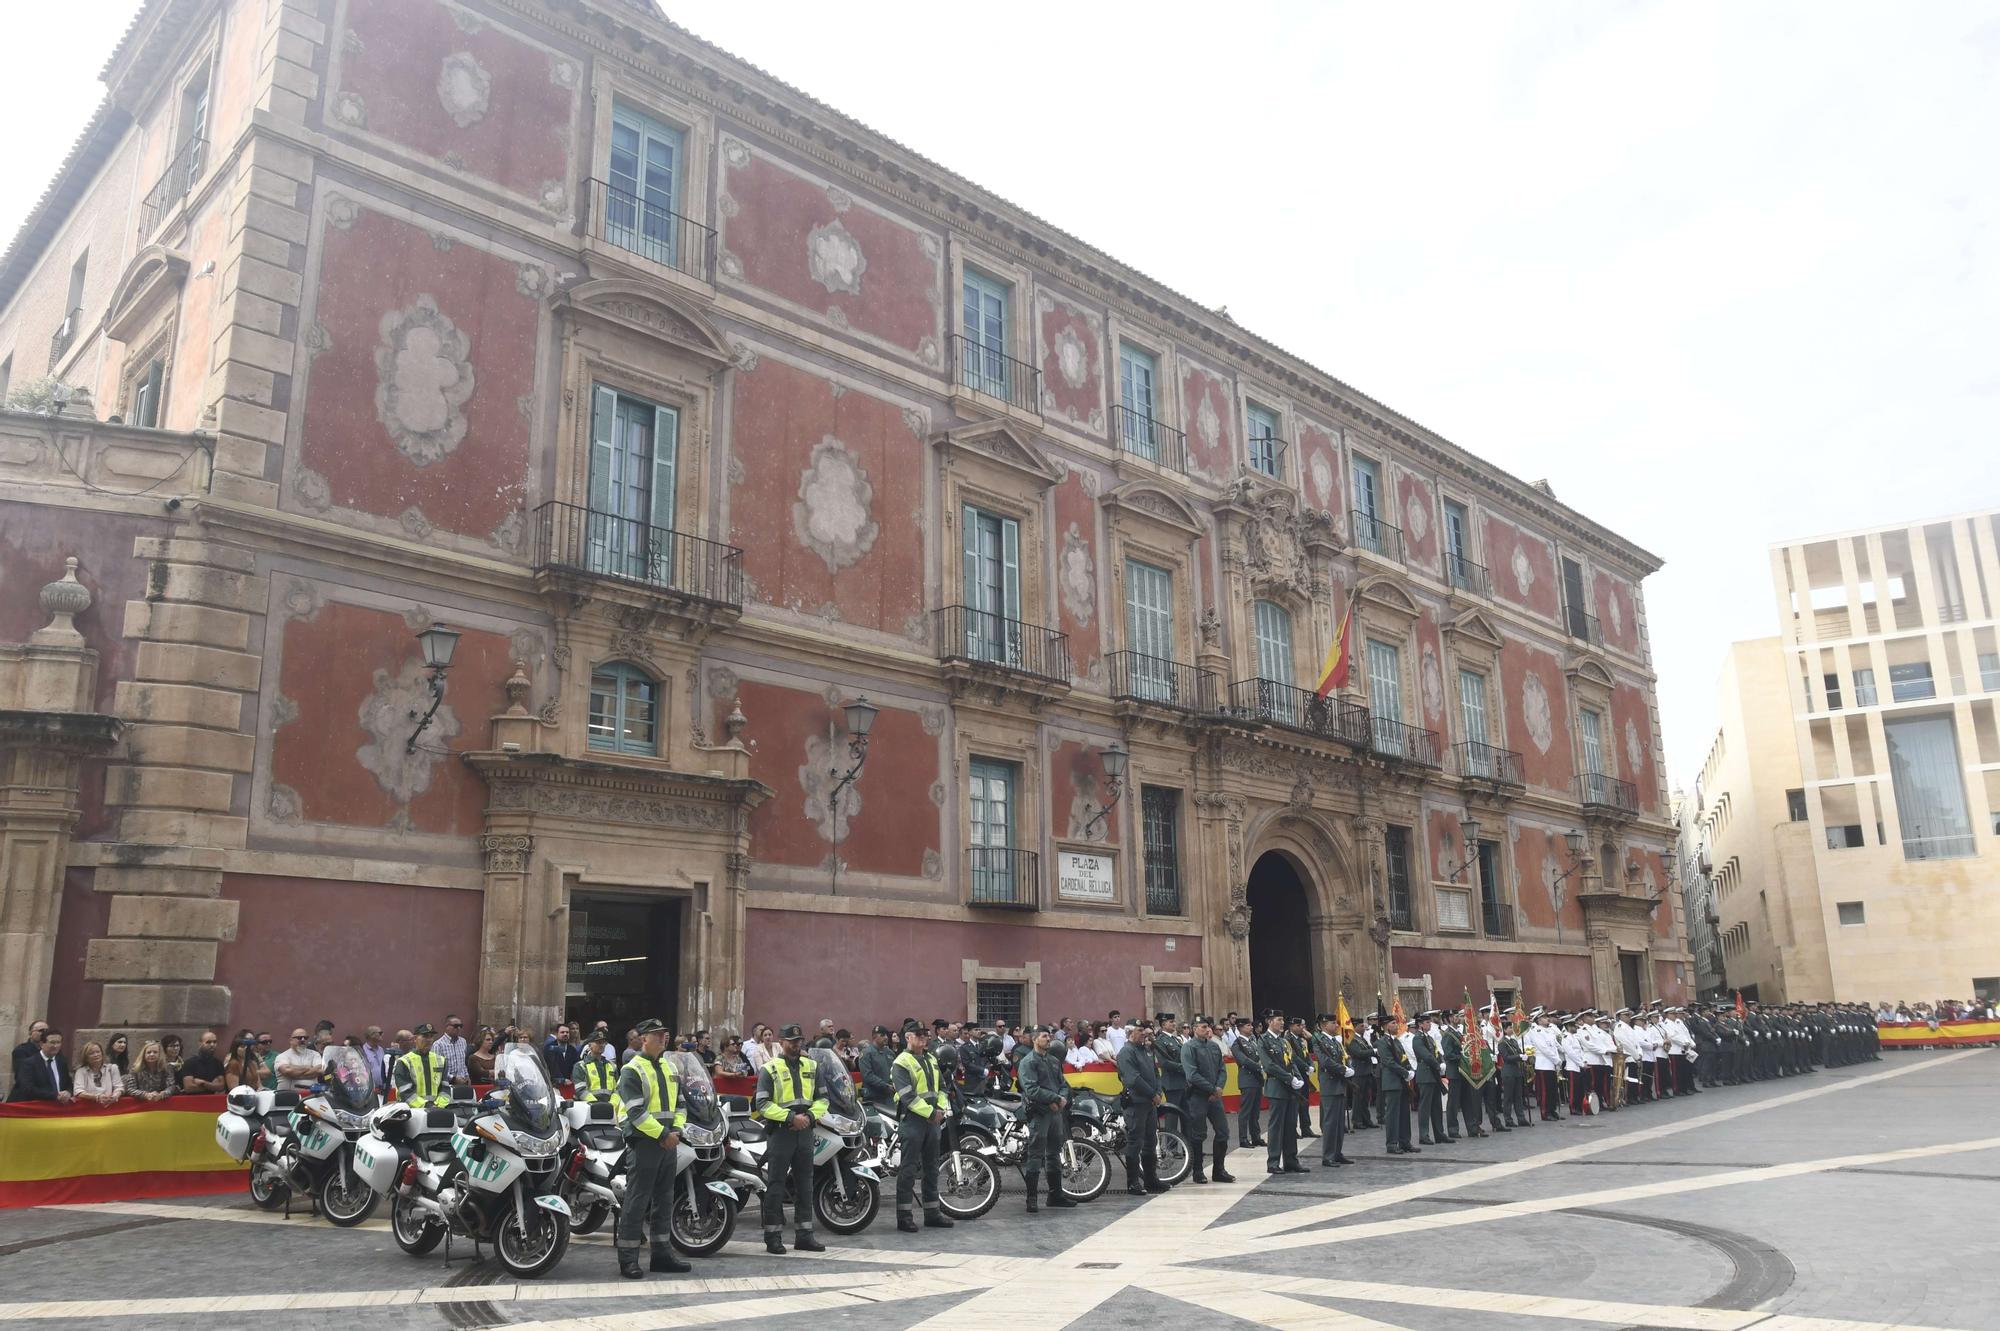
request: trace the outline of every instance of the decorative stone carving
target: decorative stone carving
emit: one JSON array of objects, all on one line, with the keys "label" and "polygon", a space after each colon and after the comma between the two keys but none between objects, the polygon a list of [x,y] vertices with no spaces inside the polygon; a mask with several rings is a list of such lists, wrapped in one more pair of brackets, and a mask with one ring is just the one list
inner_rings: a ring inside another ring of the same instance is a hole
[{"label": "decorative stone carving", "polygon": [[1516,545],[1509,564],[1521,597],[1527,597],[1535,580],[1534,568],[1524,549]]},{"label": "decorative stone carving", "polygon": [[1625,755],[1628,761],[1627,777],[1636,784],[1644,770],[1644,750],[1636,722],[1628,716],[1624,728]]},{"label": "decorative stone carving", "polygon": [[309,620],[319,611],[322,601],[317,585],[305,579],[292,578],[285,583],[280,602],[284,614],[290,617]]},{"label": "decorative stone carving", "polygon": [[535,838],[525,834],[483,834],[480,839],[485,871],[489,873],[522,873],[526,871],[528,859],[532,851]]},{"label": "decorative stone carving", "polygon": [[722,142],[722,152],[725,160],[730,167],[741,168],[747,166],[751,159],[750,150],[745,144],[735,138],[725,137]]},{"label": "decorative stone carving", "polygon": [[333,194],[328,197],[326,214],[328,223],[338,229],[345,230],[350,228],[358,216],[359,209],[357,203],[350,197],[338,194]]},{"label": "decorative stone carving", "polygon": [[445,111],[460,129],[468,128],[480,121],[487,113],[491,88],[491,77],[470,52],[459,51],[449,54],[442,61],[436,85],[437,96]]},{"label": "decorative stone carving", "polygon": [[612,656],[631,658],[650,665],[656,665],[651,639],[644,634],[633,632],[617,632],[610,637],[609,649]]},{"label": "decorative stone carving", "polygon": [[1065,326],[1057,336],[1055,347],[1055,360],[1059,374],[1071,389],[1081,389],[1087,381],[1089,373],[1089,356],[1084,343],[1073,327]]},{"label": "decorative stone carving", "polygon": [[407,742],[414,726],[413,715],[420,716],[429,708],[431,700],[426,671],[421,661],[412,656],[394,675],[382,668],[373,673],[373,689],[358,708],[358,722],[371,739],[356,751],[357,761],[374,776],[379,786],[401,805],[429,790],[438,761],[447,756],[449,741],[460,735],[461,722],[450,704],[440,706],[414,752],[408,750]]},{"label": "decorative stone carving", "polygon": [[927,848],[922,858],[921,867],[922,876],[927,880],[938,881],[942,880],[943,866],[942,858],[935,848]]},{"label": "decorative stone carving", "polygon": [[517,508],[511,510],[487,536],[488,543],[504,552],[513,553],[521,550],[525,531],[526,515],[524,510]]},{"label": "decorative stone carving", "polygon": [[856,455],[830,433],[815,447],[800,480],[793,510],[794,531],[800,543],[820,557],[830,572],[836,573],[859,562],[869,552],[880,530],[871,513],[874,488]]},{"label": "decorative stone carving", "polygon": [[922,729],[926,735],[934,737],[943,734],[947,720],[947,710],[940,706],[926,706],[919,709],[919,716]]},{"label": "decorative stone carving", "polygon": [[1242,559],[1245,571],[1260,585],[1289,591],[1301,597],[1310,596],[1311,568],[1305,545],[1307,524],[1291,508],[1289,498],[1281,491],[1269,495],[1254,512],[1244,530]]},{"label": "decorative stone carving", "polygon": [[1288,807],[1295,809],[1305,809],[1311,807],[1314,791],[1313,783],[1309,772],[1301,767],[1289,792]]},{"label": "decorative stone carving", "polygon": [[929,796],[932,803],[940,809],[944,807],[946,796],[946,787],[942,781],[932,783],[929,789]]},{"label": "decorative stone carving", "polygon": [[837,220],[811,229],[806,240],[809,272],[813,279],[831,293],[860,294],[862,277],[866,268],[866,259],[859,244],[842,223]]},{"label": "decorative stone carving", "polygon": [[1324,498],[1330,498],[1334,493],[1334,483],[1330,461],[1323,452],[1316,452],[1310,461],[1309,470],[1314,492]]},{"label": "decorative stone carving", "polygon": [[35,635],[38,641],[81,642],[82,636],[73,623],[73,617],[87,610],[92,603],[92,592],[75,577],[80,561],[74,555],[65,558],[65,571],[63,577],[44,585],[39,592],[39,602],[43,612],[51,617],[49,623]]},{"label": "decorative stone carving", "polygon": [[422,513],[420,508],[412,505],[399,515],[399,522],[404,532],[414,540],[427,541],[433,533],[435,527]]},{"label": "decorative stone carving", "polygon": [[1426,719],[1444,717],[1444,693],[1441,668],[1437,652],[1431,643],[1427,642],[1422,646],[1419,674],[1420,686]]},{"label": "decorative stone carving", "polygon": [[1247,939],[1250,929],[1251,911],[1246,902],[1234,904],[1225,911],[1223,917],[1223,926],[1231,938],[1239,943]]},{"label": "decorative stone carving", "polygon": [[309,467],[299,466],[295,471],[292,488],[294,496],[305,509],[321,514],[333,507],[330,485],[326,477]]},{"label": "decorative stone carving", "polygon": [[861,811],[862,801],[858,783],[849,783],[835,799],[831,793],[839,772],[845,769],[846,763],[835,764],[846,757],[845,746],[837,748],[824,734],[807,736],[803,763],[797,770],[797,779],[805,795],[804,813],[823,839],[833,845],[845,840],[852,820]]},{"label": "decorative stone carving", "polygon": [[502,781],[493,788],[492,805],[495,810],[536,812],[583,821],[612,821],[639,825],[713,831],[730,831],[730,819],[724,807],[687,800],[658,798],[524,781]]},{"label": "decorative stone carving", "polygon": [[1426,539],[1429,529],[1429,514],[1428,507],[1414,489],[1407,497],[1404,507],[1404,514],[1406,531],[1413,541],[1420,542]]},{"label": "decorative stone carving", "polygon": [[367,113],[365,103],[359,95],[349,91],[343,91],[337,97],[334,108],[335,119],[341,123],[356,128],[365,128],[367,121]]},{"label": "decorative stone carving", "polygon": [[1092,622],[1095,610],[1096,570],[1091,546],[1075,522],[1070,522],[1065,530],[1059,555],[1058,578],[1063,606],[1078,625],[1088,627]]},{"label": "decorative stone carving", "polygon": [[1219,649],[1222,624],[1215,608],[1211,606],[1204,609],[1199,620],[1199,629],[1202,647],[1206,649]]},{"label": "decorative stone carving", "polygon": [[272,730],[280,729],[299,720],[300,709],[296,700],[281,694],[274,699],[272,707]]},{"label": "decorative stone carving", "polygon": [[508,702],[507,711],[508,715],[523,716],[527,714],[526,703],[533,685],[527,673],[525,661],[515,660],[512,673],[502,686]]},{"label": "decorative stone carving", "polygon": [[1554,737],[1551,701],[1539,674],[1531,671],[1524,676],[1522,688],[1523,717],[1530,741],[1540,754],[1547,755]]},{"label": "decorative stone carving", "polygon": [[272,821],[288,825],[298,824],[302,819],[302,801],[297,791],[288,785],[272,783],[267,798],[267,810]]},{"label": "decorative stone carving", "polygon": [[568,187],[562,180],[550,179],[542,182],[538,192],[538,198],[543,207],[551,212],[558,213],[566,209],[569,199]]},{"label": "decorative stone carving", "polygon": [[463,439],[468,425],[462,409],[475,388],[469,341],[428,294],[419,294],[410,305],[383,314],[375,360],[378,380],[375,401],[377,415],[398,449],[421,468],[450,454]]},{"label": "decorative stone carving", "polygon": [[741,681],[737,674],[727,666],[711,666],[708,672],[707,681],[707,692],[712,699],[720,700],[737,696],[740,690]]}]

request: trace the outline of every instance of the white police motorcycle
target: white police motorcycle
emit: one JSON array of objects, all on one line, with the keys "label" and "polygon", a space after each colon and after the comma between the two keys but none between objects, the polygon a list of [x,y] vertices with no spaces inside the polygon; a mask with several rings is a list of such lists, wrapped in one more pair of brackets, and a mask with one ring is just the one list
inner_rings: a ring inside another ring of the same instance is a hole
[{"label": "white police motorcycle", "polygon": [[[814,1063],[815,1089],[826,1097],[828,1109],[815,1127],[813,1142],[813,1210],[819,1224],[833,1233],[849,1235],[866,1230],[880,1209],[880,1177],[876,1169],[877,1151],[864,1137],[865,1116],[852,1075],[831,1050],[815,1048],[801,1052]],[[762,1194],[767,1184],[767,1127],[765,1121],[749,1116],[730,1122],[722,1175],[745,1200]]]},{"label": "white police motorcycle", "polygon": [[327,1049],[321,1089],[304,1097],[295,1091],[261,1091],[241,1086],[230,1092],[216,1126],[217,1144],[234,1159],[250,1161],[249,1192],[254,1203],[265,1211],[286,1208],[294,1194],[305,1194],[331,1223],[344,1228],[360,1224],[373,1213],[379,1196],[356,1167],[355,1146],[366,1134],[375,1102],[372,1079],[359,1051],[339,1044]]},{"label": "white police motorcycle", "polygon": [[370,1185],[390,1197],[392,1235],[399,1246],[414,1257],[424,1255],[452,1236],[490,1245],[512,1275],[525,1279],[543,1276],[561,1260],[570,1239],[572,1214],[562,1194],[559,1164],[567,1133],[560,1100],[535,1049],[519,1042],[505,1046],[495,1062],[496,1091],[449,1138],[448,1151],[398,1150],[396,1143],[429,1126],[430,1112],[392,1104],[377,1115],[376,1136],[355,1157]]}]

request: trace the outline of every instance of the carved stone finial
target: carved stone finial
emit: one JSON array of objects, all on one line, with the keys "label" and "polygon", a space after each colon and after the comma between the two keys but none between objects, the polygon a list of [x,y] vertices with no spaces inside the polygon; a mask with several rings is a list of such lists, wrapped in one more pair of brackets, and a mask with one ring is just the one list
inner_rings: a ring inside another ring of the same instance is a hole
[{"label": "carved stone finial", "polygon": [[61,406],[59,415],[65,418],[96,420],[96,414],[93,396],[86,387],[78,386],[70,389]]},{"label": "carved stone finial", "polygon": [[1204,609],[1199,622],[1199,630],[1203,648],[1214,648],[1219,646],[1221,630],[1221,620],[1213,606]]},{"label": "carved stone finial", "polygon": [[741,708],[740,693],[732,698],[732,708],[724,723],[727,742],[733,744],[738,743],[741,731],[747,726],[747,719]]},{"label": "carved stone finial", "polygon": [[84,639],[73,623],[73,617],[88,609],[94,601],[90,590],[77,579],[78,557],[71,556],[66,559],[64,577],[43,586],[39,596],[41,608],[51,616],[50,622],[34,636],[37,641],[81,645]]},{"label": "carved stone finial", "polygon": [[524,662],[516,660],[512,673],[503,686],[509,702],[507,715],[520,717],[527,716],[528,712],[525,704],[532,687]]}]

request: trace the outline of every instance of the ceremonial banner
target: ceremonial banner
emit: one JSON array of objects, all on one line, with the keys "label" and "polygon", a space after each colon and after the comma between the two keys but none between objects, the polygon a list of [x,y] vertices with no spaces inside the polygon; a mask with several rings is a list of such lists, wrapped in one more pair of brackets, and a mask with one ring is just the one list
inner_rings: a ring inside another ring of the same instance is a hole
[{"label": "ceremonial banner", "polygon": [[1466,1034],[1462,1049],[1460,1070],[1474,1087],[1482,1087],[1495,1071],[1493,1056],[1487,1045],[1467,990],[1464,994],[1463,1005]]},{"label": "ceremonial banner", "polygon": [[221,1094],[180,1095],[161,1102],[126,1101],[107,1108],[85,1103],[17,1102],[0,1105],[0,1208],[210,1194],[244,1189],[247,1166],[233,1161],[216,1145],[215,1123],[225,1104]]},{"label": "ceremonial banner", "polygon": [[1965,1047],[2000,1044],[2000,1021],[1943,1021],[1935,1026],[1923,1023],[1903,1025],[1878,1024],[1878,1035],[1882,1047],[1909,1049],[1929,1047]]},{"label": "ceremonial banner", "polygon": [[1343,994],[1338,997],[1336,1012],[1338,1028],[1343,1039],[1351,1036],[1356,1030]]}]

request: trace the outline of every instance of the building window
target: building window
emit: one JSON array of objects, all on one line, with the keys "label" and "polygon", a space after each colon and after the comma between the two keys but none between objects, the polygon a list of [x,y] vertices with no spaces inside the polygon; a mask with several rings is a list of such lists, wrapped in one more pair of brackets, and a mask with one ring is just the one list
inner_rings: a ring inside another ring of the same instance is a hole
[{"label": "building window", "polygon": [[[2000,653],[1989,653],[1983,652],[1978,654],[1978,662],[1983,690],[1990,692],[2000,691]],[[4,395],[4,367],[0,367],[0,395]]]},{"label": "building window", "polygon": [[1036,904],[1020,900],[1022,876],[1015,872],[1015,808],[1016,768],[1011,764],[975,759],[969,764],[970,864],[972,902],[1003,905]]},{"label": "building window", "polygon": [[1388,884],[1390,923],[1395,929],[1410,930],[1414,928],[1411,887],[1410,854],[1411,837],[1409,827],[1388,824],[1384,832],[1385,859]]},{"label": "building window", "polygon": [[1512,933],[1510,913],[1505,910],[1501,888],[1499,843],[1491,840],[1482,840],[1477,843],[1476,868],[1479,878],[1483,931],[1488,938],[1510,938]]},{"label": "building window", "polygon": [[1155,394],[1156,362],[1153,355],[1122,341],[1119,348],[1120,404],[1123,408],[1122,431],[1124,449],[1153,461],[1159,461],[1159,438],[1155,430]]},{"label": "building window", "polygon": [[1855,703],[1857,707],[1875,706],[1878,701],[1875,682],[1875,675],[1872,668],[1856,668],[1853,673]]},{"label": "building window", "polygon": [[1354,494],[1354,539],[1358,545],[1378,555],[1384,554],[1385,541],[1379,518],[1380,508],[1380,475],[1377,463],[1357,455],[1352,458],[1351,466]]},{"label": "building window", "polygon": [[1786,792],[1789,816],[1791,822],[1806,822],[1809,817],[1804,789],[1791,789]]},{"label": "building window", "polygon": [[148,363],[144,372],[134,386],[129,424],[144,428],[157,428],[161,415],[161,396],[164,385],[164,361],[158,357]]},{"label": "building window", "polygon": [[589,492],[589,551],[592,571],[654,583],[671,583],[673,575],[678,433],[678,412],[598,384],[594,387]]},{"label": "building window", "polygon": [[1584,587],[1582,566],[1576,561],[1565,556],[1561,560],[1564,612],[1567,631],[1572,638],[1587,641],[1591,639],[1591,617],[1588,613]]},{"label": "building window", "polygon": [[665,266],[676,267],[682,240],[679,231],[684,135],[623,104],[614,104],[608,165],[608,186],[605,210],[605,240]]},{"label": "building window", "polygon": [[1895,702],[1929,699],[1936,695],[1930,664],[1926,661],[1889,666],[1892,697]]},{"label": "building window", "polygon": [[1404,747],[1400,654],[1397,646],[1369,638],[1365,644],[1369,678],[1369,705],[1375,749],[1386,753],[1400,754]]},{"label": "building window", "polygon": [[1864,902],[1838,902],[1837,907],[1839,924],[1844,927],[1865,925],[1865,913]]},{"label": "building window", "polygon": [[1589,776],[1603,775],[1602,722],[1600,714],[1592,709],[1581,709],[1579,713],[1583,772]]},{"label": "building window", "polygon": [[1465,505],[1447,499],[1444,505],[1444,528],[1448,581],[1455,588],[1477,591],[1471,557],[1469,516]]},{"label": "building window", "polygon": [[964,269],[962,299],[965,353],[961,365],[961,383],[977,392],[1011,401],[1011,361],[1008,355],[1011,288],[1007,285],[968,266]]},{"label": "building window", "polygon": [[972,659],[991,662],[1020,663],[1024,645],[1020,624],[1020,533],[1018,521],[966,505],[962,512],[966,652]]},{"label": "building window", "polygon": [[1276,413],[1251,403],[1247,408],[1248,426],[1248,463],[1252,470],[1269,477],[1279,476],[1281,446],[1278,436],[1278,426]]},{"label": "building window", "polygon": [[10,354],[3,359],[0,359],[0,407],[4,405],[9,394],[11,382],[13,356]]},{"label": "building window", "polygon": [[1142,788],[1141,796],[1147,912],[1160,915],[1182,915],[1185,910],[1180,876],[1178,834],[1180,791],[1174,789],[1148,786]]},{"label": "building window", "polygon": [[1487,689],[1484,674],[1462,669],[1459,674],[1461,711],[1461,722],[1464,738],[1470,745],[1468,752],[1472,776],[1491,776],[1491,756],[1488,750]]},{"label": "building window", "polygon": [[1831,825],[1826,828],[1826,838],[1828,849],[1833,850],[1860,848],[1865,847],[1863,828],[1859,823],[1835,826]]},{"label": "building window", "polygon": [[591,673],[588,746],[597,750],[650,755],[657,754],[657,684],[652,678],[630,665],[614,661],[598,667]]},{"label": "building window", "polygon": [[1822,676],[1826,700],[1826,708],[1829,712],[1842,710],[1842,697],[1840,676],[1836,673],[1827,673]]},{"label": "building window", "polygon": [[1176,683],[1173,659],[1173,604],[1171,571],[1135,560],[1127,560],[1125,579],[1128,648],[1132,651],[1129,686],[1137,697],[1158,701],[1176,701]]},{"label": "building window", "polygon": [[1962,780],[1962,769],[1952,716],[1897,717],[1884,723],[1905,859],[1913,860],[1967,857],[1977,853]]},{"label": "building window", "polygon": [[1292,628],[1289,614],[1283,607],[1268,601],[1256,601],[1253,608],[1253,615],[1257,654],[1257,673],[1259,678],[1286,685],[1293,684],[1293,661]]},{"label": "building window", "polygon": [[1025,983],[1016,981],[977,980],[976,985],[976,1020],[982,1026],[990,1029],[998,1024],[1013,1026],[1023,1023],[1025,1008]]}]

